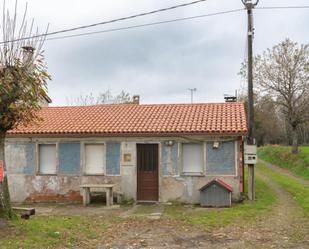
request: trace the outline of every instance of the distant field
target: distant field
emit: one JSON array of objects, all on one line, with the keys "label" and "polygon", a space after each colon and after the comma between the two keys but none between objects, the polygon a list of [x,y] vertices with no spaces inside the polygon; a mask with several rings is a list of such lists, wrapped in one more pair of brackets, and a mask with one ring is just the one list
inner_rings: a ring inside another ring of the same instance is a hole
[{"label": "distant field", "polygon": [[261,147],[258,149],[258,156],[262,159],[278,166],[289,170],[295,174],[309,181],[309,146],[304,146],[300,147],[300,151],[298,155],[291,154],[291,147],[287,146],[270,145]]}]

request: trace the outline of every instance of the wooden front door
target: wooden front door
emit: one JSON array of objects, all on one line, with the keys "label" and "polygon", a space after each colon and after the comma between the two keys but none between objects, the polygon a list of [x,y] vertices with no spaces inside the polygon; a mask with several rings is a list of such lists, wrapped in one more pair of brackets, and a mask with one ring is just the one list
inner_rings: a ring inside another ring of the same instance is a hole
[{"label": "wooden front door", "polygon": [[137,144],[137,201],[158,201],[158,161],[158,144]]}]

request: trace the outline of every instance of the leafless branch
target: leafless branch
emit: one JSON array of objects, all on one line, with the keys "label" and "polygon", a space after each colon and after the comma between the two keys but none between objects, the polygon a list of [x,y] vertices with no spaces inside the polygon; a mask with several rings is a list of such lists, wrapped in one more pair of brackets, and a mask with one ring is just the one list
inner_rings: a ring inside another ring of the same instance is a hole
[{"label": "leafless branch", "polygon": [[[9,12],[6,8],[6,1],[4,0],[2,14],[3,12],[2,23],[0,26],[2,33],[1,37],[4,44],[0,45],[0,66],[4,67],[13,66],[16,60],[22,60],[23,58],[22,48],[26,46],[35,49],[32,59],[33,60],[28,62],[33,64],[42,53],[42,48],[45,41],[46,36],[42,36],[35,38],[24,39],[27,37],[32,37],[40,33],[38,28],[34,28],[35,23],[33,18],[30,23],[27,20],[27,16],[28,4],[26,3],[21,20],[19,23],[18,14],[18,0],[15,1],[14,12],[11,18]],[[48,32],[49,24],[46,29],[45,34]]]}]

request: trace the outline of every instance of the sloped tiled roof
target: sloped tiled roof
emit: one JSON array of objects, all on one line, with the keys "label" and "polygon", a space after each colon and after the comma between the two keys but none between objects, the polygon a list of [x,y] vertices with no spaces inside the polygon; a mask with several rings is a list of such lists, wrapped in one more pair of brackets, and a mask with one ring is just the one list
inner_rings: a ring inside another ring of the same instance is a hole
[{"label": "sloped tiled roof", "polygon": [[126,134],[130,135],[147,134],[151,135],[154,134],[211,134],[215,133],[224,134],[245,134],[247,130],[245,113],[243,103],[236,102],[234,103],[185,104],[155,104],[149,105],[127,104],[84,106],[44,107],[40,110],[39,115],[42,119],[38,124],[33,124],[26,127],[20,126],[8,132],[9,135],[28,134],[94,134],[117,135]]}]

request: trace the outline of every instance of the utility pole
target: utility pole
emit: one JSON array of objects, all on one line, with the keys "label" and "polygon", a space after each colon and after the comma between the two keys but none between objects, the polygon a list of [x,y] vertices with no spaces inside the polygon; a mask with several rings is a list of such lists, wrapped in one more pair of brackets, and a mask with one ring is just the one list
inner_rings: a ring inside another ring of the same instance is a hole
[{"label": "utility pole", "polygon": [[[253,63],[253,47],[252,49],[254,31],[253,24],[253,16],[252,11],[254,7],[258,4],[259,0],[254,3],[250,0],[242,0],[243,3],[247,10],[248,22],[248,34],[247,32],[248,39],[248,128],[247,145],[254,145],[255,141],[254,140],[254,110],[253,89],[253,75],[252,71]],[[248,164],[248,194],[249,200],[255,200],[254,181],[254,164]]]},{"label": "utility pole", "polygon": [[188,89],[191,93],[191,105],[193,102],[193,93],[197,91],[197,88],[188,88]]}]

